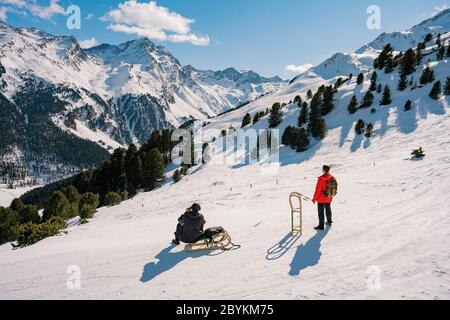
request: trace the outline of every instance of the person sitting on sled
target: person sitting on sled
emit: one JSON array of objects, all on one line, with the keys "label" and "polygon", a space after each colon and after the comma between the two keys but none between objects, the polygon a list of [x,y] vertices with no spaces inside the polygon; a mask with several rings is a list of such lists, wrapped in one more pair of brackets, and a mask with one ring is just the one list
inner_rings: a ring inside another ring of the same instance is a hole
[{"label": "person sitting on sled", "polygon": [[175,234],[175,238],[172,242],[173,244],[178,245],[182,242],[190,244],[196,242],[204,236],[204,227],[206,223],[204,216],[200,212],[202,207],[196,203],[186,210],[186,212],[178,219],[178,223]]}]

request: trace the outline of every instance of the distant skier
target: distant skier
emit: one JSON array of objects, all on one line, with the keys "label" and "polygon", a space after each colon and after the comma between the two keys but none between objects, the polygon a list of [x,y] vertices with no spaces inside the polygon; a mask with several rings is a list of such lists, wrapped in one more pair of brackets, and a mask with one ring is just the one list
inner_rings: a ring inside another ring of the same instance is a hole
[{"label": "distant skier", "polygon": [[327,225],[331,227],[333,222],[332,219],[332,214],[331,205],[333,198],[337,192],[337,181],[330,173],[331,168],[327,165],[323,165],[323,174],[318,180],[314,196],[312,200],[314,204],[318,202],[318,207],[319,225],[314,230],[324,230],[325,226],[325,213],[326,211]]},{"label": "distant skier", "polygon": [[194,243],[204,236],[204,227],[206,223],[204,216],[200,212],[202,207],[196,203],[186,210],[186,212],[178,219],[178,223],[175,234],[175,238],[172,242],[173,244],[178,245],[182,242],[190,244],[190,243]]}]

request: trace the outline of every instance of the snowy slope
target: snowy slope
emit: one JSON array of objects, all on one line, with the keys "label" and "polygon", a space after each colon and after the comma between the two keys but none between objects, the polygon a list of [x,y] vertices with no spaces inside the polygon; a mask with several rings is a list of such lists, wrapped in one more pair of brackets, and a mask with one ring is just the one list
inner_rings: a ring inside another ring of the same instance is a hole
[{"label": "snowy slope", "polygon": [[[380,70],[378,83],[392,87],[392,104],[379,107],[380,94],[375,93],[376,114],[365,108],[352,115],[348,115],[347,106],[353,94],[360,100],[369,87],[369,81],[356,86],[356,75],[340,87],[335,99],[335,110],[326,117],[329,133],[323,141],[313,141],[309,151],[296,153],[285,147],[281,148],[279,170],[272,176],[262,165],[219,164],[223,158],[232,158],[234,146],[222,152],[219,147],[224,141],[216,141],[217,152],[210,164],[195,168],[189,176],[177,184],[166,183],[161,189],[148,193],[143,193],[117,207],[101,209],[88,225],[70,227],[68,235],[46,239],[30,247],[14,251],[7,245],[0,246],[0,298],[7,299],[247,299],[450,299],[450,221],[447,203],[449,184],[446,178],[450,173],[450,100],[448,96],[436,101],[427,97],[432,85],[397,92],[398,72],[386,74]],[[367,81],[371,72],[369,60],[375,58],[374,50],[367,47],[364,52],[336,56],[296,78],[290,85],[232,112],[208,121],[204,134],[209,141],[231,125],[238,129],[245,114],[264,110],[276,102],[287,103],[297,95],[304,97],[310,88],[314,93],[320,85],[334,84],[336,78],[348,76],[350,70],[363,72]],[[182,248],[169,246],[178,216],[193,202],[201,202],[208,226],[223,225],[242,247],[240,251],[188,254]],[[311,197],[324,163],[330,164],[339,182],[339,193],[333,205],[335,223],[333,229],[317,233],[312,230],[317,223],[316,209],[311,202],[304,203],[304,232],[299,238],[289,236],[290,224],[289,194],[295,190]],[[450,74],[450,60],[436,61],[433,53],[428,59],[437,79],[444,81]],[[67,267],[76,265],[81,268],[81,290],[67,290]],[[353,128],[358,118],[374,124],[374,136],[370,139],[355,135]],[[281,132],[289,125],[296,125],[299,112],[297,105],[289,104],[283,110],[285,119],[279,128]],[[380,289],[370,289],[367,283],[372,270],[380,270]],[[424,146],[427,157],[421,161],[411,161],[410,150]],[[262,129],[267,127],[266,117],[248,129]],[[413,109],[408,112],[402,110],[407,99],[413,100]],[[413,77],[418,80],[422,71],[419,67]]]},{"label": "snowy slope", "polygon": [[[391,108],[389,117],[380,116],[379,125],[391,127],[384,132],[380,128],[369,144],[342,128],[334,128],[322,143],[303,155],[284,150],[282,167],[275,177],[263,176],[259,165],[234,169],[224,166],[208,166],[176,185],[168,185],[155,192],[140,195],[118,207],[101,209],[90,224],[70,229],[69,235],[47,239],[31,247],[14,251],[7,245],[0,247],[0,298],[123,299],[266,299],[343,298],[450,299],[449,237],[450,223],[446,207],[447,195],[442,180],[450,171],[448,128],[450,124],[449,109],[436,106],[417,110],[417,128],[409,134],[402,132],[395,109]],[[290,224],[287,198],[290,192],[299,191],[311,196],[322,163],[331,163],[342,187],[334,205],[335,226],[324,234],[311,231],[317,222],[316,210],[310,202],[305,204],[305,232],[281,258],[266,252],[287,239]],[[236,242],[243,245],[242,249],[233,253],[187,254],[168,245],[178,216],[194,200],[203,205],[209,226],[222,225],[228,229]],[[82,290],[74,291],[66,289],[67,268],[72,265],[80,266],[82,274]],[[375,265],[381,269],[381,290],[369,290],[367,286],[367,269]],[[410,149],[420,145],[426,146],[427,159],[419,162],[409,160]],[[343,141],[342,147],[336,144],[337,139]]]}]

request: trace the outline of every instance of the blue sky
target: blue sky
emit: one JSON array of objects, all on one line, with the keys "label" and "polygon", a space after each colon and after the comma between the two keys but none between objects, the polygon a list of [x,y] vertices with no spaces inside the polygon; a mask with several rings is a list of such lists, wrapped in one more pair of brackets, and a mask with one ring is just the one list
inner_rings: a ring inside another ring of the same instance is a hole
[{"label": "blue sky", "polygon": [[[429,17],[443,8],[448,8],[446,0],[320,0],[159,0],[150,4],[147,0],[0,0],[0,18],[14,26],[37,27],[53,34],[75,35],[80,41],[90,40],[94,43],[108,43],[117,44],[146,35],[156,43],[164,45],[184,64],[189,64],[202,69],[222,69],[232,66],[238,69],[251,69],[266,76],[279,75],[286,78],[294,75],[285,69],[290,65],[318,64],[338,51],[351,52],[372,40],[381,33],[406,29]],[[67,17],[64,12],[69,5],[77,5],[81,10],[81,29],[68,29],[66,25]],[[381,30],[369,30],[367,26],[367,8],[371,5],[377,5],[381,10]]]}]

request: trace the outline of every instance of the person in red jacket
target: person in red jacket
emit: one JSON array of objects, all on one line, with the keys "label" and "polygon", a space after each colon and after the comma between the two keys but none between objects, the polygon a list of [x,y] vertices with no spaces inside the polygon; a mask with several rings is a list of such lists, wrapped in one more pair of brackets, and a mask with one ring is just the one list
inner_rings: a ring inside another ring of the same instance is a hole
[{"label": "person in red jacket", "polygon": [[330,166],[324,164],[323,169],[323,174],[318,180],[314,196],[312,200],[314,204],[318,202],[318,207],[319,225],[314,230],[324,230],[325,224],[325,211],[326,213],[327,221],[327,225],[331,227],[333,222],[332,221],[332,217],[331,204],[333,199],[325,197],[325,193],[327,188],[327,182],[334,178],[330,173]]}]

